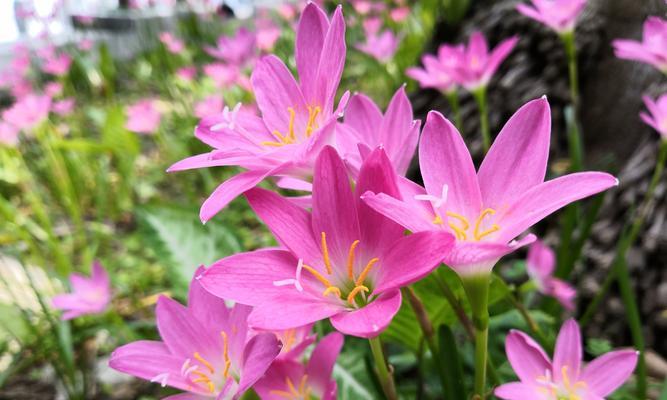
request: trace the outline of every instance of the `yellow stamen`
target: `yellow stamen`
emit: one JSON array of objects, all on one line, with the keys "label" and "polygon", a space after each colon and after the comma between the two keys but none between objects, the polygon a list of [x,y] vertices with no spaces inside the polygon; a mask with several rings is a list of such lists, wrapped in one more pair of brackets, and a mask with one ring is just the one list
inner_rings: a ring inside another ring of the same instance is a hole
[{"label": "yellow stamen", "polygon": [[194,370],[191,373],[196,375],[202,378],[210,379],[206,373],[200,371]]},{"label": "yellow stamen", "polygon": [[299,387],[299,393],[304,393],[306,388],[305,386],[308,378],[308,374],[304,374],[301,379],[301,381]]},{"label": "yellow stamen", "polygon": [[207,361],[197,352],[195,352],[193,356],[197,360],[201,363],[212,373],[215,371],[214,367]]},{"label": "yellow stamen", "polygon": [[324,261],[327,271],[328,274],[332,274],[332,270],[331,263],[329,256],[329,253],[326,238],[326,234],[325,232],[321,232],[321,244],[323,255]]},{"label": "yellow stamen", "polygon": [[286,377],[286,382],[288,387],[290,391],[294,396],[298,396],[299,394],[299,393],[296,389],[293,383],[289,377]]},{"label": "yellow stamen", "polygon": [[225,367],[223,371],[223,375],[225,379],[229,377],[229,371],[231,364],[231,359],[230,361],[228,350],[229,352],[228,338],[227,334],[224,330],[220,333],[223,338],[223,355],[225,363]]},{"label": "yellow stamen", "polygon": [[303,264],[303,268],[309,272],[326,287],[328,288],[333,286],[329,281],[316,270],[313,268],[307,265]]},{"label": "yellow stamen", "polygon": [[277,147],[281,147],[285,145],[285,143],[268,141],[264,141],[260,144],[264,146]]},{"label": "yellow stamen", "polygon": [[314,107],[308,107],[309,117],[307,124],[306,131],[306,137],[310,137],[312,133],[313,130],[317,128],[315,121],[316,118],[321,111],[321,108],[318,106]]},{"label": "yellow stamen", "polygon": [[203,378],[199,378],[192,381],[194,383],[204,383],[207,385],[208,389],[211,393],[215,392],[215,387],[211,380],[207,377],[201,377]]},{"label": "yellow stamen", "polygon": [[433,224],[440,225],[444,224],[443,223],[443,221],[440,215],[436,215],[434,219],[433,220]]},{"label": "yellow stamen", "polygon": [[469,227],[469,223],[467,218],[459,214],[453,212],[447,211],[446,215],[457,220],[461,223],[461,227],[452,222],[447,223],[455,233],[457,237],[457,239],[462,240],[466,240],[467,238],[466,232]]},{"label": "yellow stamen", "polygon": [[375,258],[371,259],[367,264],[364,269],[355,282],[355,285],[358,286],[362,285],[369,272],[373,265],[379,261],[379,258]]},{"label": "yellow stamen", "polygon": [[286,392],[288,391],[278,390],[271,390],[269,393],[274,395],[288,399],[293,399],[293,397],[292,393]]},{"label": "yellow stamen", "polygon": [[353,304],[354,299],[357,294],[363,291],[364,292],[368,292],[369,290],[366,286],[360,285],[361,286],[356,286],[349,294],[347,298],[348,303]]},{"label": "yellow stamen", "polygon": [[288,107],[288,111],[290,115],[288,133],[289,131],[289,137],[292,141],[296,139],[295,135],[294,126],[295,116],[296,114],[294,108],[290,107]]},{"label": "yellow stamen", "polygon": [[354,253],[355,249],[359,243],[360,242],[359,240],[355,240],[350,247],[348,254],[347,265],[348,277],[352,280],[354,280],[354,274],[353,270],[354,264],[353,266],[354,260]]},{"label": "yellow stamen", "polygon": [[486,208],[488,209],[483,210],[476,222],[475,227],[473,232],[475,240],[479,241],[485,236],[490,234],[499,230],[501,228],[497,224],[493,224],[492,227],[482,232],[479,232],[480,226],[484,218],[488,215],[493,215],[497,212],[490,208]]},{"label": "yellow stamen", "polygon": [[285,351],[289,351],[291,348],[295,340],[296,333],[294,329],[290,329],[285,332],[285,336],[284,345]]},{"label": "yellow stamen", "polygon": [[326,288],[324,292],[323,291],[323,296],[325,296],[325,297],[331,293],[334,293],[339,299],[341,296],[341,292],[339,288],[334,286],[329,286],[331,287]]}]

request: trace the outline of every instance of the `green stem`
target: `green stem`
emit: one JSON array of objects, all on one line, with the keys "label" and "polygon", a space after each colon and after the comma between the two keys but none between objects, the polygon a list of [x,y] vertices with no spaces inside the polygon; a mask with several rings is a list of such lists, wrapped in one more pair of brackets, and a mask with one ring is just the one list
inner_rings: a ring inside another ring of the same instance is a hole
[{"label": "green stem", "polygon": [[488,354],[488,337],[489,321],[488,304],[490,280],[490,275],[480,275],[476,276],[465,277],[462,279],[463,285],[469,299],[471,306],[475,331],[475,367],[474,390],[475,398],[484,399],[485,397],[487,364]]},{"label": "green stem", "polygon": [[469,336],[471,340],[474,339],[474,329],[471,322],[466,313],[462,305],[454,293],[444,280],[438,273],[438,269],[432,274],[435,279],[445,298],[448,302],[454,311],[457,317]]},{"label": "green stem", "polygon": [[491,140],[489,126],[489,120],[487,102],[487,98],[486,87],[484,86],[479,88],[472,92],[478,106],[480,115],[480,124],[483,143],[483,147],[484,153],[488,152],[491,144]]},{"label": "green stem", "polygon": [[570,86],[570,93],[572,102],[575,106],[578,106],[579,83],[578,79],[577,60],[577,55],[574,31],[561,34],[561,39],[565,47],[567,57]]},{"label": "green stem", "polygon": [[389,370],[387,362],[385,358],[380,337],[378,336],[374,338],[369,338],[369,342],[371,350],[376,367],[377,374],[385,395],[388,400],[397,400],[398,398],[393,377]]},{"label": "green stem", "polygon": [[462,116],[461,115],[459,99],[458,93],[456,89],[450,91],[445,93],[445,95],[448,101],[454,115],[455,124],[460,133],[463,134]]}]

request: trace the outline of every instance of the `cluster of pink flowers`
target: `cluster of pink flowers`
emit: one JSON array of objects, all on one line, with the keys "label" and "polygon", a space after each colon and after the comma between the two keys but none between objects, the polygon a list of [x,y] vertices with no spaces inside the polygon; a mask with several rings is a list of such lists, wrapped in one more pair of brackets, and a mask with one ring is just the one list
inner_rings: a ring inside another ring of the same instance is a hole
[{"label": "cluster of pink flowers", "polygon": [[362,19],[363,28],[365,35],[365,41],[355,45],[356,49],[372,57],[381,63],[387,63],[392,60],[398,48],[402,38],[389,28],[382,29],[385,20],[391,21],[395,24],[399,24],[405,21],[409,17],[411,12],[410,8],[404,0],[393,1],[389,3],[382,1],[360,0],[356,0],[350,3]]}]

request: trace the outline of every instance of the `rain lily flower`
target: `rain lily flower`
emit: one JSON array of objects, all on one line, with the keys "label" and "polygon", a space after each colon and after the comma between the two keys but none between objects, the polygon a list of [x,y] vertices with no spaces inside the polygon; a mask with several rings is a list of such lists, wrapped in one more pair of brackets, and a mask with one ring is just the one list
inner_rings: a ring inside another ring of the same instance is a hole
[{"label": "rain lily flower", "polygon": [[645,22],[643,26],[643,37],[641,42],[632,40],[617,39],[612,42],[615,52],[615,57],[643,62],[651,65],[663,72],[667,74],[667,20],[656,16],[651,16]]},{"label": "rain lily flower", "polygon": [[338,109],[334,111],[334,100],[345,61],[345,27],[341,7],[337,8],[330,22],[324,12],[312,2],[305,8],[299,23],[296,41],[295,58],[300,80],[298,84],[284,63],[273,55],[266,56],[259,61],[253,71],[251,81],[257,104],[263,116],[259,117],[241,111],[239,105],[213,117],[204,118],[194,132],[198,139],[215,148],[212,152],[191,157],[181,161],[170,167],[169,171],[228,165],[239,165],[247,170],[222,183],[203,204],[200,213],[201,221],[207,221],[240,194],[250,189],[269,176],[286,176],[308,181],[312,178],[312,166],[317,155],[323,146],[332,139],[336,121],[346,103],[347,94],[341,99]]},{"label": "rain lily flower", "polygon": [[90,51],[93,47],[95,43],[92,39],[84,38],[78,42],[77,46],[79,50],[86,52],[86,51]]},{"label": "rain lily flower", "polygon": [[364,30],[367,35],[376,35],[379,31],[382,26],[383,23],[381,18],[377,17],[371,17],[364,19],[362,23],[363,27]]},{"label": "rain lily flower", "polygon": [[72,293],[58,295],[52,298],[52,303],[55,308],[63,311],[62,320],[69,320],[83,315],[98,314],[103,312],[107,307],[111,299],[111,289],[108,274],[99,262],[95,261],[92,266],[92,272],[90,278],[74,273],[69,276],[72,290]]},{"label": "rain lily flower", "polygon": [[664,94],[659,97],[655,101],[647,96],[642,97],[649,113],[640,113],[641,119],[647,124],[654,128],[661,136],[663,140],[667,140],[667,94]]},{"label": "rain lily flower", "polygon": [[282,32],[280,27],[276,26],[272,20],[268,18],[262,18],[257,21],[257,26],[256,37],[257,47],[261,50],[265,51],[269,51],[273,49],[277,41],[280,37]]},{"label": "rain lily flower", "polygon": [[489,52],[487,41],[481,32],[474,32],[471,36],[467,47],[464,52],[461,62],[455,72],[457,80],[467,89],[472,92],[482,87],[486,87],[502,62],[511,52],[518,41],[518,37],[514,37],[504,40],[495,48]]},{"label": "rain lily flower", "polygon": [[357,174],[362,164],[362,157],[377,147],[382,146],[399,175],[405,175],[416,150],[419,134],[420,122],[413,119],[413,112],[411,104],[405,92],[405,88],[401,87],[395,93],[384,116],[375,103],[369,98],[362,94],[356,94],[351,98],[346,110],[344,122],[337,127],[337,147],[352,170]]},{"label": "rain lily flower", "polygon": [[532,6],[524,4],[519,4],[516,8],[520,13],[541,23],[547,26],[560,34],[568,33],[573,31],[578,17],[584,9],[587,0],[531,0]]},{"label": "rain lily flower", "polygon": [[390,17],[394,22],[399,23],[403,22],[404,21],[409,17],[410,13],[410,9],[408,6],[405,6],[401,7],[395,8],[390,11]]},{"label": "rain lily flower", "polygon": [[66,53],[61,53],[57,55],[51,55],[44,59],[42,66],[42,70],[46,73],[57,76],[63,76],[68,72],[72,62],[72,58]]},{"label": "rain lily flower", "polygon": [[564,281],[553,277],[555,265],[555,255],[553,250],[537,239],[529,248],[526,265],[527,271],[532,280],[536,283],[539,291],[545,295],[554,297],[558,301],[568,310],[572,311],[575,307],[573,301],[576,295],[576,290],[571,285]]},{"label": "rain lily flower", "polygon": [[287,329],[273,332],[282,344],[281,352],[278,357],[280,359],[288,359],[295,360],[299,358],[309,345],[315,342],[316,338],[316,335],[312,333],[313,324],[308,324],[300,327]]},{"label": "rain lily flower", "polygon": [[[173,399],[237,399],[259,379],[263,376],[280,351],[280,344],[273,333],[253,334],[248,328],[247,317],[252,308],[242,305],[227,308],[225,301],[208,294],[194,278],[190,286],[187,307],[169,298],[162,296],[158,299],[156,311],[157,325],[162,341],[137,341],[118,348],[111,354],[110,367],[124,373],[188,392],[168,398]],[[196,274],[203,272],[201,267]]]},{"label": "rain lily flower", "polygon": [[185,48],[183,41],[177,38],[169,32],[162,32],[159,36],[159,40],[163,43],[168,51],[174,54],[178,54],[182,52]]},{"label": "rain lily flower", "polygon": [[63,89],[63,87],[61,83],[55,82],[50,82],[45,85],[44,89],[44,93],[50,97],[55,97],[61,94]]},{"label": "rain lily flower", "polygon": [[159,127],[161,118],[161,114],[156,105],[156,101],[152,99],[144,99],[128,107],[126,111],[128,117],[125,128],[133,132],[145,134],[153,134]]},{"label": "rain lily flower", "polygon": [[8,109],[3,112],[2,117],[4,121],[23,131],[30,131],[47,119],[51,106],[51,98],[46,95],[29,94],[20,99]]},{"label": "rain lily flower", "polygon": [[396,52],[400,41],[398,37],[390,30],[386,30],[376,35],[367,35],[366,41],[365,43],[357,44],[355,47],[359,50],[371,56],[380,62],[385,63],[391,60]]},{"label": "rain lily flower", "polygon": [[240,77],[240,72],[237,66],[220,63],[212,63],[210,64],[204,65],[203,70],[205,75],[211,78],[219,88],[226,88],[235,83]]},{"label": "rain lily flower", "polygon": [[18,140],[19,130],[15,127],[9,123],[0,121],[0,145],[13,146],[11,147],[18,145]]},{"label": "rain lily flower", "polygon": [[439,47],[437,57],[429,54],[423,56],[422,59],[423,68],[414,67],[408,68],[406,72],[408,76],[418,81],[422,88],[432,88],[440,91],[446,94],[456,91],[457,83],[454,71],[458,68],[464,57],[464,51],[463,46],[452,46],[444,44]]},{"label": "rain lily flower", "polygon": [[360,201],[359,194],[372,190],[399,196],[393,168],[382,149],[376,149],[367,158],[361,169],[354,194],[343,161],[332,147],[326,146],[316,161],[313,186],[312,213],[273,192],[256,188],[245,193],[250,205],[286,249],[266,249],[234,255],[218,261],[199,278],[203,286],[216,296],[255,306],[249,318],[250,325],[259,329],[281,330],[329,318],[336,329],[345,334],[368,338],[377,336],[388,326],[401,304],[400,288],[425,276],[434,269],[451,246],[453,239],[447,232],[423,232],[405,236],[402,227],[372,210]]},{"label": "rain lily flower", "polygon": [[217,95],[212,95],[199,102],[195,103],[194,110],[195,115],[199,118],[203,118],[217,114],[223,112],[224,102],[223,98]]},{"label": "rain lily flower", "polygon": [[222,36],[217,39],[217,47],[206,46],[205,51],[211,56],[236,66],[242,66],[246,64],[255,57],[256,42],[256,38],[255,34],[244,27],[239,29],[234,36]]},{"label": "rain lily flower", "polygon": [[494,394],[501,399],[510,400],[541,399],[545,400],[570,399],[581,399],[602,400],[612,393],[630,377],[637,363],[638,353],[633,350],[619,350],[610,352],[595,359],[586,365],[582,365],[582,345],[580,329],[575,320],[571,319],[563,324],[556,342],[553,361],[549,358],[540,345],[527,335],[519,331],[511,331],[506,338],[506,353],[509,361],[520,381],[504,384],[495,389]]},{"label": "rain lily flower", "polygon": [[256,383],[253,388],[262,400],[309,399],[335,400],[337,392],[336,382],[331,376],[337,358],[342,348],[344,339],[343,335],[335,332],[323,338],[314,349],[306,365],[294,360],[278,360],[271,365],[265,376]]},{"label": "rain lily flower", "polygon": [[51,109],[53,112],[61,116],[65,116],[71,114],[74,109],[75,103],[75,98],[67,98],[62,100],[54,102]]},{"label": "rain lily flower", "polygon": [[545,97],[527,103],[514,114],[500,132],[477,172],[462,137],[455,127],[438,112],[430,111],[422,133],[419,149],[419,161],[425,188],[414,185],[412,197],[404,195],[404,201],[397,200],[388,194],[366,192],[363,197],[367,204],[413,232],[441,230],[456,235],[455,249],[445,255],[444,261],[462,277],[486,276],[501,257],[536,239],[532,234],[518,241],[513,240],[543,218],[570,203],[617,185],[617,179],[607,173],[597,172],[586,172],[570,174],[545,182],[550,141],[551,119],[549,105]]}]

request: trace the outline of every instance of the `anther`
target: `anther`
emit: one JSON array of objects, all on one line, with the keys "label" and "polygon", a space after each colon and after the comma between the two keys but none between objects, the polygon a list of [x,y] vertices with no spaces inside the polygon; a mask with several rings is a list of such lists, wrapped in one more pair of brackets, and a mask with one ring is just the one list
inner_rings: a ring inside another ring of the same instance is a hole
[{"label": "anther", "polygon": [[339,299],[341,296],[341,292],[339,288],[335,286],[328,286],[323,293],[324,298],[325,297],[329,295],[330,293],[334,293]]},{"label": "anther", "polygon": [[355,282],[355,285],[358,286],[362,285],[364,281],[374,264],[378,262],[380,258],[375,258],[371,259],[367,264],[364,269]]},{"label": "anther", "polygon": [[354,288],[349,294],[347,298],[348,303],[352,305],[357,294],[358,294],[363,291],[364,292],[368,292],[369,290],[366,286],[360,285]]},{"label": "anther", "polygon": [[212,373],[215,371],[214,367],[207,361],[197,352],[195,352],[193,356],[194,356],[194,358],[202,364]]},{"label": "anther", "polygon": [[355,240],[350,247],[348,254],[347,265],[348,276],[350,280],[354,280],[354,259],[355,255],[354,253],[356,248],[360,241],[359,240]]},{"label": "anther", "polygon": [[324,261],[327,271],[328,274],[332,274],[332,270],[331,263],[329,256],[329,253],[326,238],[326,234],[325,232],[321,232],[321,244],[323,255]]},{"label": "anther", "polygon": [[476,241],[480,241],[483,237],[488,235],[499,230],[501,228],[497,224],[493,224],[490,228],[482,232],[479,232],[480,226],[482,223],[484,218],[488,215],[493,215],[497,212],[491,208],[487,208],[482,211],[476,222],[475,227],[473,233]]}]

